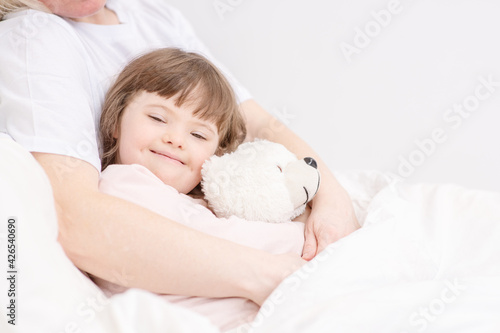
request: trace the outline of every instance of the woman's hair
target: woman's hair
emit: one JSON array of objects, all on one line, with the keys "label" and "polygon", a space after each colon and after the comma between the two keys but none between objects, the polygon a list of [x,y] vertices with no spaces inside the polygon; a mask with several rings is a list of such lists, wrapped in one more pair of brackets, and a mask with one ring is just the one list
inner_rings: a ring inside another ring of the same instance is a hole
[{"label": "woman's hair", "polygon": [[233,151],[244,139],[246,135],[245,123],[231,86],[220,71],[210,62],[199,54],[187,52],[174,48],[163,48],[146,54],[129,63],[119,75],[116,81],[109,90],[106,96],[100,121],[99,134],[102,146],[102,169],[104,170],[108,165],[116,163],[118,148],[118,140],[113,137],[119,127],[123,112],[132,99],[141,92],[155,93],[161,97],[168,98],[175,96],[175,105],[180,107],[185,103],[192,103],[196,106],[193,115],[202,119],[214,122],[218,130],[219,138],[218,150],[214,153],[218,155]]},{"label": "woman's hair", "polygon": [[46,12],[50,12],[44,4],[37,0],[0,0],[0,20],[2,20],[6,14],[15,11],[23,9],[27,9],[29,8],[39,10]]}]

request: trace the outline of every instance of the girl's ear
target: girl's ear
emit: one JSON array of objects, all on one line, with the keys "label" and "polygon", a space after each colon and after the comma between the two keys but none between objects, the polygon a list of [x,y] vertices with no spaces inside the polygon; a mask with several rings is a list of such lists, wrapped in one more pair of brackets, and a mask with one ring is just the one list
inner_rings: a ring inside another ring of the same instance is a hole
[{"label": "girl's ear", "polygon": [[118,139],[119,135],[119,122],[115,127],[115,128],[113,132],[113,137],[114,139]]}]

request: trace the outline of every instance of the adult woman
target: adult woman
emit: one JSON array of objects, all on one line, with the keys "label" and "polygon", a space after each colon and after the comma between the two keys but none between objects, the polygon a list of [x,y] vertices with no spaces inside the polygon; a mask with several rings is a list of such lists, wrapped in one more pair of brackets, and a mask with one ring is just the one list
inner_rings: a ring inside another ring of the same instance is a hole
[{"label": "adult woman", "polygon": [[[0,73],[0,88],[2,100],[0,104],[0,132],[6,133],[29,150],[45,170],[52,184],[59,218],[59,240],[71,260],[81,269],[108,280],[161,293],[215,297],[236,296],[248,298],[260,304],[284,277],[304,261],[292,255],[272,255],[205,235],[122,200],[98,192],[99,162],[95,131],[104,94],[113,77],[127,61],[141,53],[158,47],[175,46],[209,55],[181,14],[160,1],[50,0],[3,1],[1,7],[9,10],[28,4],[41,10],[12,11],[0,24],[0,47],[3,51]],[[349,198],[316,154],[300,139],[284,126],[275,127],[276,121],[264,110],[232,78],[232,84],[241,103],[241,108],[247,120],[248,139],[253,139],[263,133],[272,133],[272,140],[283,143],[299,156],[314,156],[322,173],[322,188],[313,201],[312,211],[306,224],[306,242],[303,258],[309,259],[331,242],[349,233],[358,227]],[[117,272],[128,277],[127,281],[117,281]]]}]

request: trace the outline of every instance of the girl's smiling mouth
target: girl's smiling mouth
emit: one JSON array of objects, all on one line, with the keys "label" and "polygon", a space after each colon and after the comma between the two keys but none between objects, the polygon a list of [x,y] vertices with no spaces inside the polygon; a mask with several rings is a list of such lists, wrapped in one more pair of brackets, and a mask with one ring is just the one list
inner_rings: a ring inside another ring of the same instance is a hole
[{"label": "girl's smiling mouth", "polygon": [[183,165],[186,163],[182,162],[179,158],[178,159],[175,155],[167,153],[168,152],[161,152],[153,150],[149,150],[153,153],[162,157],[169,159],[170,161],[178,163]]}]

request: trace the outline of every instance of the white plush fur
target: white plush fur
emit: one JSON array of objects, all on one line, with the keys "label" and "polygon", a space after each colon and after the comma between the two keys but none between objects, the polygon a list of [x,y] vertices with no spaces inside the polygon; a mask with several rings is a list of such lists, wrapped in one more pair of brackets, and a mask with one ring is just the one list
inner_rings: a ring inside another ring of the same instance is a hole
[{"label": "white plush fur", "polygon": [[240,145],[236,151],[219,157],[214,156],[203,164],[202,175],[202,188],[210,207],[218,217],[229,217],[233,215],[252,221],[263,221],[276,223],[289,221],[304,212],[306,205],[317,192],[319,187],[320,177],[317,169],[307,164],[305,160],[299,159],[282,145],[265,140],[258,140]]}]

